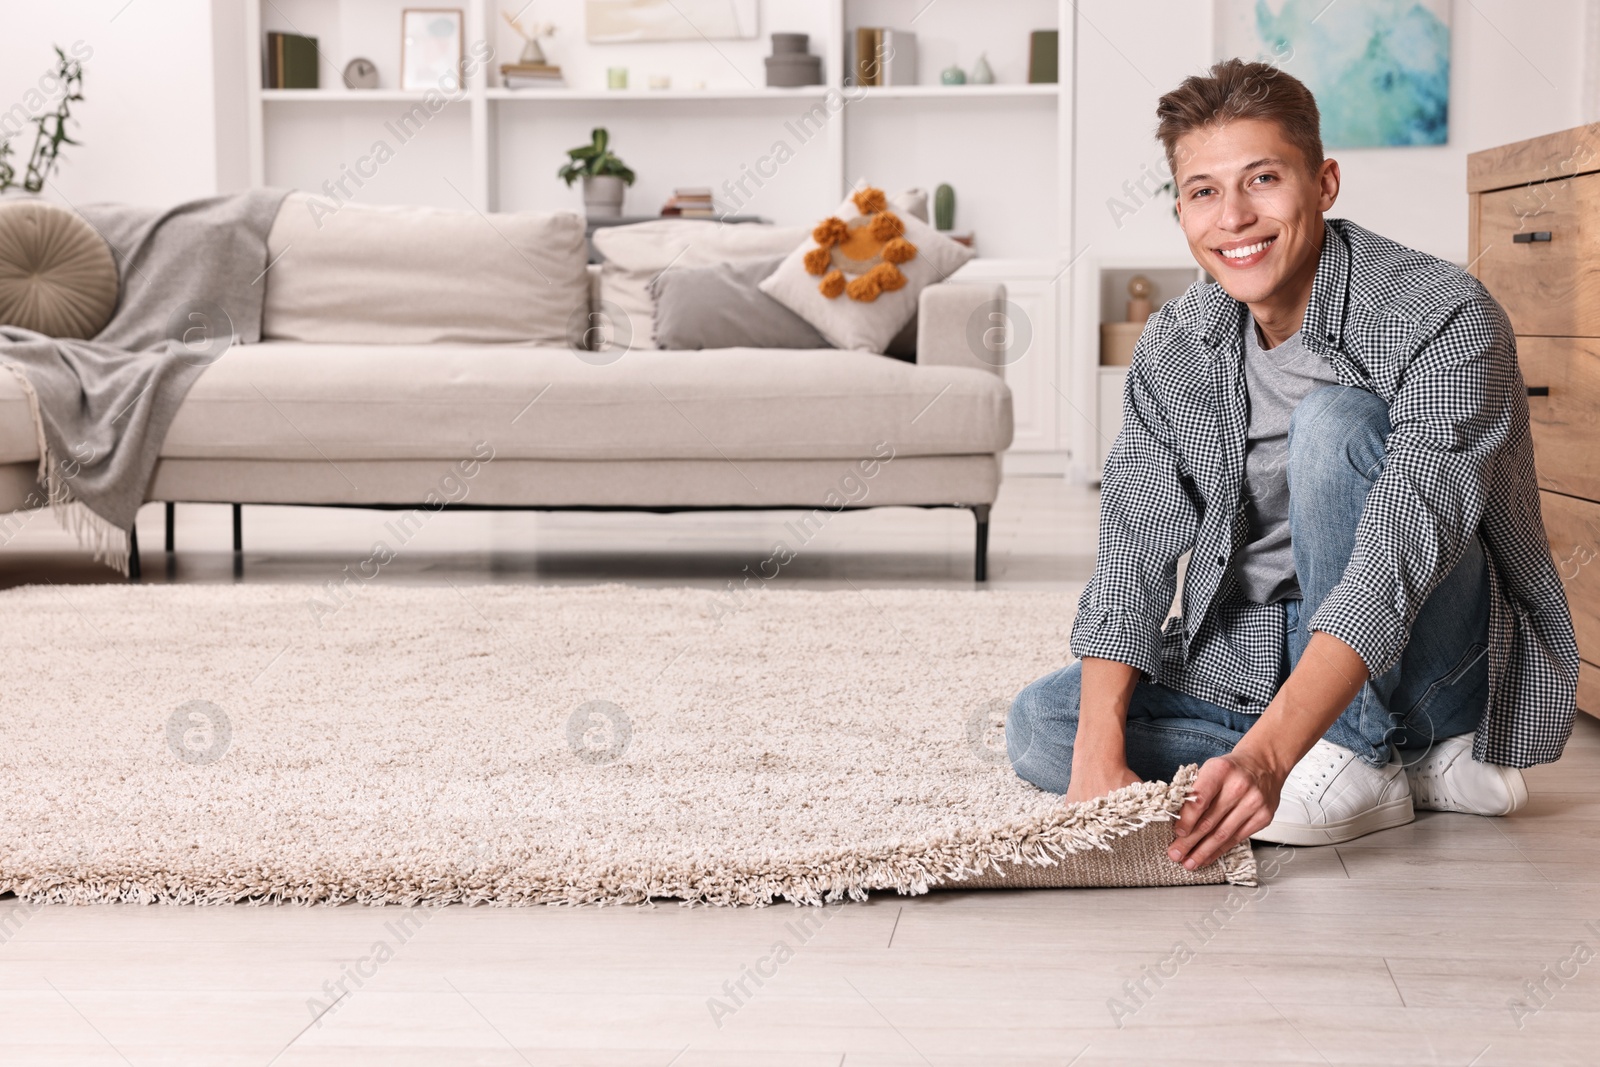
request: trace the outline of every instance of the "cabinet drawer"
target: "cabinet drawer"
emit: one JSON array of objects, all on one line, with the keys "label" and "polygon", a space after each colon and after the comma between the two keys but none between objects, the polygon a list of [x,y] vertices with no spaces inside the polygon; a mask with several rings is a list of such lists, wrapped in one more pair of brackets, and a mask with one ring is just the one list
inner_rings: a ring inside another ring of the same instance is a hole
[{"label": "cabinet drawer", "polygon": [[1600,662],[1600,504],[1548,492],[1540,492],[1542,512],[1555,562],[1566,591],[1581,657],[1592,662]]},{"label": "cabinet drawer", "polygon": [[[1600,336],[1600,174],[1591,173],[1572,178],[1482,194],[1479,198],[1478,234],[1475,273],[1507,311],[1517,335]],[[1547,235],[1549,240],[1526,240]]]},{"label": "cabinet drawer", "polygon": [[1526,384],[1531,388],[1548,388],[1548,396],[1529,396],[1528,402],[1540,487],[1600,501],[1600,436],[1596,432],[1596,413],[1600,411],[1600,339],[1531,336],[1518,339],[1519,360]]}]

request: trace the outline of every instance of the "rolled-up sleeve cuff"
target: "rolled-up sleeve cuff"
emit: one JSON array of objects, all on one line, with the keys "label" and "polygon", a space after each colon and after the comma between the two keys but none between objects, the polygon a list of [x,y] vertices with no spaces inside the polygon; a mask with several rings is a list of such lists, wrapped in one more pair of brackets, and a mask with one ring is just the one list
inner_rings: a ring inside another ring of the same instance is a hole
[{"label": "rolled-up sleeve cuff", "polygon": [[1150,623],[1141,612],[1133,611],[1111,611],[1100,607],[1080,611],[1073,624],[1070,640],[1070,650],[1079,658],[1090,657],[1120,662],[1135,668],[1151,679],[1159,677],[1161,632],[1159,625]]},{"label": "rolled-up sleeve cuff", "polygon": [[1360,656],[1372,677],[1378,677],[1397,664],[1407,641],[1407,630],[1402,616],[1390,606],[1383,595],[1342,582],[1332,591],[1311,620],[1310,630],[1328,633],[1348,645]]}]

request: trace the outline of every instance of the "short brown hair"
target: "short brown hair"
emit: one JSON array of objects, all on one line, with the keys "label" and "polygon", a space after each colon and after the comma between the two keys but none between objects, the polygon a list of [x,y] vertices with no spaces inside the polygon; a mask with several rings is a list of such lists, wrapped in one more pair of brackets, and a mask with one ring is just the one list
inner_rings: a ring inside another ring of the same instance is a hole
[{"label": "short brown hair", "polygon": [[1161,97],[1157,106],[1157,138],[1162,142],[1172,174],[1177,179],[1177,143],[1182,136],[1209,126],[1219,126],[1238,119],[1258,119],[1277,123],[1288,141],[1299,149],[1313,175],[1325,159],[1320,134],[1320,114],[1313,95],[1301,81],[1269,63],[1244,61],[1236,58],[1214,64],[1206,74],[1187,77],[1178,88]]}]

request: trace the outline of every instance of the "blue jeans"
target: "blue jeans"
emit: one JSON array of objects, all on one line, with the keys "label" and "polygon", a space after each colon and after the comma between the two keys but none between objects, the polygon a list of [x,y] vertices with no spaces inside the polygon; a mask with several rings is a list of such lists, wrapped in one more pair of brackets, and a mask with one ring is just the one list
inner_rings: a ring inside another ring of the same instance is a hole
[{"label": "blue jeans", "polygon": [[[1489,585],[1482,541],[1474,536],[1460,562],[1433,591],[1420,610],[1398,665],[1366,683],[1324,736],[1370,764],[1383,766],[1397,749],[1408,762],[1420,757],[1436,740],[1474,731],[1487,704]],[[1349,387],[1328,385],[1309,394],[1292,416],[1289,437],[1290,531],[1301,600],[1287,602],[1281,685],[1308,645],[1310,619],[1341,578],[1354,549],[1355,532],[1368,491],[1382,470],[1389,423],[1386,403],[1372,393]],[[1141,678],[1135,687],[1127,713],[1126,752],[1129,768],[1145,780],[1169,780],[1176,768],[1230,752],[1259,716],[1211,703]],[[1046,791],[1067,792],[1080,703],[1081,664],[1076,663],[1034,681],[1015,698],[1006,725],[1007,752],[1018,775]]]}]

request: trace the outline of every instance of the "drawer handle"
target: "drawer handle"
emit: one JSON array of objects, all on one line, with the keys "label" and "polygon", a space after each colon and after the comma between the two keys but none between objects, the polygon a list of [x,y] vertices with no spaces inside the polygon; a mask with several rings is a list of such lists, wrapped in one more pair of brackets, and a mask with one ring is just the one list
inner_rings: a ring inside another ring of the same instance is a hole
[{"label": "drawer handle", "polygon": [[1527,397],[1548,397],[1550,393],[1549,386],[1527,386]]},{"label": "drawer handle", "polygon": [[1552,241],[1552,231],[1534,231],[1514,234],[1512,239],[1514,243],[1547,243]]}]

